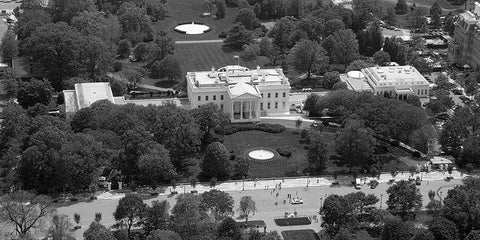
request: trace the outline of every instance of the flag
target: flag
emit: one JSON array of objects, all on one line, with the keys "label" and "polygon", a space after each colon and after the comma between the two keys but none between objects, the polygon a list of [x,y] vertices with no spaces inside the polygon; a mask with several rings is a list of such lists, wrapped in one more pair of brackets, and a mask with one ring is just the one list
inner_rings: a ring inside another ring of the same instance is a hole
[{"label": "flag", "polygon": [[237,58],[238,60],[239,56],[238,55],[234,55],[233,58]]}]

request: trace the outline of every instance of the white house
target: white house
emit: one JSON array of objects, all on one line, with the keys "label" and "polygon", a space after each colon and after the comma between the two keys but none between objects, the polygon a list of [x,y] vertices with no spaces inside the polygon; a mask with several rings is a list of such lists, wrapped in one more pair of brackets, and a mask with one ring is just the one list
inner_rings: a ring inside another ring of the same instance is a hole
[{"label": "white house", "polygon": [[213,102],[218,105],[224,112],[229,114],[232,122],[252,122],[259,121],[261,116],[281,115],[289,112],[289,95],[291,87],[287,77],[283,73],[282,69],[262,69],[258,66],[254,71],[244,67],[236,65],[222,67],[216,70],[212,67],[211,71],[187,72],[187,91],[189,100],[192,108],[196,108],[201,105]]}]

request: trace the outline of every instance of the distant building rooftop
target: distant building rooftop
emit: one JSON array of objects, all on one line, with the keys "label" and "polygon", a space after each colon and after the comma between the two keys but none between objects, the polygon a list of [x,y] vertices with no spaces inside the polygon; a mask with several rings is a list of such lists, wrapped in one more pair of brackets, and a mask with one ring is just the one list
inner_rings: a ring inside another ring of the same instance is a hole
[{"label": "distant building rooftop", "polygon": [[376,86],[399,85],[429,85],[428,81],[424,78],[422,74],[413,67],[408,65],[406,66],[399,66],[373,67],[362,69],[362,72],[369,77]]}]

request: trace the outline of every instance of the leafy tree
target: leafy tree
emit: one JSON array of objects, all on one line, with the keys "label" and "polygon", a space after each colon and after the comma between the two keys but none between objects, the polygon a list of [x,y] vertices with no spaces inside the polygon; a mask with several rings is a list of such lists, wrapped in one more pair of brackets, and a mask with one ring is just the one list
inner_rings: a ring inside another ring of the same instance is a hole
[{"label": "leafy tree", "polygon": [[53,0],[50,7],[55,22],[63,22],[70,23],[73,17],[77,16],[80,12],[87,11],[91,12],[95,10],[95,4],[93,0],[81,0],[77,1],[63,0]]},{"label": "leafy tree", "polygon": [[49,218],[53,210],[51,201],[48,197],[41,195],[36,195],[23,191],[16,192],[3,195],[0,199],[0,207],[1,219],[15,228],[15,232],[20,236],[25,236],[30,233],[31,229],[38,227],[41,222]]},{"label": "leafy tree", "polygon": [[88,229],[83,233],[83,236],[85,240],[116,240],[111,231],[106,228],[106,227],[95,221],[93,221],[90,225]]},{"label": "leafy tree", "polygon": [[52,17],[46,10],[42,9],[32,9],[27,11],[26,11],[21,14],[17,17],[18,21],[15,27],[15,33],[17,34],[18,40],[22,42],[26,39],[38,28],[44,25],[52,22]]},{"label": "leafy tree", "polygon": [[148,54],[148,45],[144,42],[139,42],[135,47],[133,53],[136,60],[141,61],[145,60],[147,58]]},{"label": "leafy tree", "polygon": [[401,240],[410,240],[412,237],[414,233],[414,225],[410,222],[404,222],[397,218],[395,218],[386,221],[383,227],[381,237],[382,240],[388,240],[392,239]]},{"label": "leafy tree", "polygon": [[169,81],[173,81],[176,79],[181,78],[182,74],[182,70],[178,59],[172,55],[168,55],[163,59],[161,60],[159,66],[161,74],[160,76],[168,78]]},{"label": "leafy tree", "polygon": [[242,235],[236,221],[230,217],[226,217],[220,224],[217,231],[218,238],[221,239],[225,238],[235,240],[240,240],[242,239]]},{"label": "leafy tree", "polygon": [[132,69],[128,69],[124,71],[123,72],[127,80],[127,86],[129,90],[136,90],[139,84],[144,80],[145,72],[140,70],[139,71]]},{"label": "leafy tree", "polygon": [[57,239],[65,239],[70,237],[71,238],[72,237],[70,233],[71,223],[69,223],[67,215],[61,215],[55,214],[54,216],[53,214],[51,225],[48,232],[49,232],[49,236],[56,240]]},{"label": "leafy tree", "polygon": [[355,216],[351,214],[351,210],[347,202],[344,197],[337,195],[329,195],[324,201],[321,211],[323,215],[323,220],[322,227],[326,229],[327,232],[331,235],[336,235],[342,226],[343,227],[348,228],[352,226],[356,225],[356,220]]},{"label": "leafy tree", "polygon": [[155,33],[153,41],[149,44],[149,53],[150,51],[148,58],[151,64],[155,61],[161,61],[166,57],[169,55],[173,55],[174,53],[174,42],[173,38],[166,33],[164,32],[160,32],[156,34]]},{"label": "leafy tree", "polygon": [[435,218],[428,223],[428,227],[431,232],[434,236],[436,240],[454,240],[459,239],[458,232],[458,231],[454,223],[444,218]]},{"label": "leafy tree", "polygon": [[189,239],[188,236],[192,236],[196,235],[199,231],[200,222],[201,222],[203,218],[204,212],[201,207],[201,197],[193,194],[188,193],[186,194],[180,194],[177,199],[177,203],[175,205],[172,210],[173,222],[175,231],[182,234],[183,238]]},{"label": "leafy tree", "polygon": [[119,57],[125,58],[129,57],[131,49],[131,42],[127,39],[123,39],[119,41],[118,48],[118,54],[121,56]]},{"label": "leafy tree", "polygon": [[354,240],[355,238],[355,236],[351,233],[350,229],[342,228],[340,228],[340,229],[336,235],[335,234],[334,240]]},{"label": "leafy tree", "polygon": [[448,32],[450,36],[451,34],[451,37],[454,33],[455,26],[453,17],[450,13],[446,18],[444,24],[444,30]]},{"label": "leafy tree", "polygon": [[335,18],[335,19],[328,20],[325,24],[324,37],[327,37],[334,34],[336,32],[340,30],[344,30],[345,29],[345,25],[341,19],[339,19]]},{"label": "leafy tree", "polygon": [[299,30],[304,32],[308,38],[310,40],[320,42],[321,39],[324,34],[325,28],[325,22],[323,18],[319,18],[312,16],[308,15],[304,17],[303,17],[296,22],[297,28]]},{"label": "leafy tree", "polygon": [[308,161],[313,168],[317,169],[322,170],[326,168],[326,163],[328,159],[327,150],[327,144],[324,139],[322,135],[318,133],[311,134],[308,154]]},{"label": "leafy tree", "polygon": [[228,122],[228,118],[218,106],[217,104],[213,103],[209,103],[207,104],[201,105],[197,108],[192,110],[191,113],[199,127],[202,135],[202,145],[205,147],[209,145],[213,140],[213,130],[217,127],[222,126]]},{"label": "leafy tree", "polygon": [[389,7],[388,9],[387,7],[387,12],[385,21],[386,21],[387,24],[391,25],[395,25],[397,21],[396,17],[395,8],[391,7]]},{"label": "leafy tree", "polygon": [[407,5],[406,0],[398,0],[395,8],[396,12],[394,12],[398,15],[402,15],[406,14],[408,10],[408,6]]},{"label": "leafy tree", "polygon": [[144,223],[145,227],[144,228],[147,233],[148,233],[155,230],[160,230],[167,229],[169,220],[170,219],[169,210],[170,207],[168,202],[164,200],[160,202],[156,200],[152,202],[152,206],[151,207],[147,207],[145,214]]},{"label": "leafy tree", "polygon": [[217,10],[215,14],[218,19],[222,19],[225,18],[226,14],[226,7],[225,0],[219,0],[217,1],[216,2],[216,6]]},{"label": "leafy tree", "polygon": [[340,30],[334,33],[333,37],[335,42],[334,48],[335,54],[335,60],[339,62],[344,64],[346,68],[349,63],[357,59],[359,55],[358,50],[359,52],[359,47],[358,42],[352,30],[348,29],[346,30]]},{"label": "leafy tree", "polygon": [[269,37],[273,39],[273,43],[276,48],[278,51],[280,56],[284,57],[293,46],[295,44],[290,41],[290,35],[294,30],[296,28],[295,23],[295,19],[291,17],[283,17],[278,21],[276,22],[273,28],[269,33]]},{"label": "leafy tree", "polygon": [[431,73],[432,72],[432,68],[429,63],[426,62],[426,60],[420,57],[414,59],[411,64],[421,73],[426,75]]},{"label": "leafy tree", "polygon": [[138,163],[138,167],[140,171],[145,184],[149,184],[152,186],[157,186],[158,184],[165,183],[171,180],[176,174],[175,169],[170,160],[169,154],[167,150],[160,144],[156,144],[155,148],[151,149],[148,153],[141,155]]},{"label": "leafy tree", "polygon": [[429,12],[427,8],[421,7],[417,7],[412,13],[410,19],[411,17],[411,25],[416,28],[420,28],[424,25],[426,26],[427,23],[425,17],[428,13]]},{"label": "leafy tree", "polygon": [[242,47],[243,51],[241,55],[242,58],[247,59],[255,59],[259,56],[260,52],[260,48],[258,44],[256,43],[251,43],[246,45],[245,45]]},{"label": "leafy tree", "polygon": [[455,187],[453,189],[449,190],[447,195],[443,201],[444,205],[442,211],[442,216],[452,222],[457,226],[460,237],[464,238],[469,232],[480,228],[479,216],[478,216],[480,197],[480,191],[479,187],[480,179],[476,177],[469,177],[462,180],[463,184]]},{"label": "leafy tree", "polygon": [[380,18],[383,11],[382,12],[383,4],[378,0],[353,0],[352,4],[354,13],[356,18],[358,19],[358,29],[363,29],[367,22],[368,22],[374,18],[375,17]]},{"label": "leafy tree", "polygon": [[380,50],[381,51],[377,51],[373,56],[375,63],[380,66],[384,66],[385,64],[390,62],[390,56],[387,52]]},{"label": "leafy tree", "polygon": [[480,161],[478,160],[480,156],[480,146],[477,144],[480,144],[480,137],[478,134],[480,131],[476,131],[471,135],[466,138],[465,139],[463,145],[463,150],[460,155],[460,158],[458,162],[459,165],[464,166],[470,163],[476,166],[480,166]]},{"label": "leafy tree", "polygon": [[231,164],[229,160],[230,158],[229,152],[223,144],[219,142],[214,142],[209,144],[206,150],[204,159],[202,165],[202,169],[204,177],[216,177],[222,179],[228,178],[231,173]]},{"label": "leafy tree", "polygon": [[347,90],[348,88],[347,84],[344,82],[339,82],[335,84],[332,89],[335,90],[339,90],[344,89],[342,90]]},{"label": "leafy tree", "polygon": [[422,196],[419,191],[415,184],[404,180],[402,180],[391,186],[386,190],[389,195],[388,199],[386,202],[388,206],[388,210],[392,213],[400,216],[404,219],[408,218],[408,214],[414,210],[420,209],[422,204]]},{"label": "leafy tree", "polygon": [[442,9],[437,1],[433,3],[432,8],[431,6],[429,13],[430,11],[430,15],[434,15],[436,14],[441,15],[442,13]]},{"label": "leafy tree", "polygon": [[226,47],[231,48],[235,50],[241,50],[244,45],[248,44],[253,43],[254,37],[253,32],[248,30],[240,23],[235,23],[232,27],[227,33],[227,37],[224,41]]},{"label": "leafy tree", "polygon": [[256,209],[256,205],[251,196],[242,196],[241,200],[240,201],[238,211],[240,212],[241,216],[245,217],[246,223],[248,223],[248,218],[251,212],[255,213]]},{"label": "leafy tree", "polygon": [[154,230],[156,231],[152,231],[147,237],[146,240],[182,240],[182,239],[179,234],[173,231],[169,230]]},{"label": "leafy tree", "polygon": [[71,25],[75,28],[82,34],[86,36],[98,37],[106,41],[106,42],[111,40],[105,36],[105,32],[110,31],[107,28],[107,24],[106,19],[100,12],[96,11],[85,11],[80,13],[76,16],[72,18]]},{"label": "leafy tree", "polygon": [[383,36],[382,31],[378,23],[374,22],[373,23],[369,25],[366,29],[357,33],[357,37],[359,46],[360,54],[371,56],[376,52],[380,50],[381,50],[383,43]]},{"label": "leafy tree", "polygon": [[12,59],[16,57],[18,54],[18,45],[15,34],[13,31],[7,30],[9,31],[6,31],[2,39],[1,47],[2,61],[7,64],[10,65],[12,64]]},{"label": "leafy tree", "polygon": [[323,83],[324,87],[328,89],[332,89],[334,85],[340,81],[340,79],[339,72],[337,71],[331,71],[333,72],[329,72],[325,73],[323,79]]},{"label": "leafy tree", "polygon": [[479,240],[480,238],[480,230],[473,230],[466,236],[465,240]]},{"label": "leafy tree", "polygon": [[247,8],[243,8],[238,11],[234,21],[234,23],[240,23],[248,30],[252,30],[257,28],[261,26],[260,22],[256,16],[252,9]]},{"label": "leafy tree", "polygon": [[127,1],[121,5],[116,13],[123,33],[123,37],[133,42],[139,42],[147,39],[151,39],[153,32],[153,30],[150,16],[148,16],[145,8],[138,7],[135,3]]},{"label": "leafy tree", "polygon": [[206,210],[206,211],[210,211],[213,216],[216,220],[219,220],[229,216],[233,215],[234,200],[228,193],[224,192],[214,189],[210,190],[210,191],[202,193],[201,198],[202,196],[202,208]]},{"label": "leafy tree", "polygon": [[373,153],[373,149],[375,144],[375,140],[369,130],[365,128],[363,124],[357,120],[349,120],[346,124],[344,128],[340,130],[340,132],[335,141],[336,150],[342,157],[343,161],[347,161],[350,169],[351,170],[353,166],[365,165],[370,158]]},{"label": "leafy tree", "polygon": [[24,47],[26,56],[30,57],[34,67],[34,71],[38,71],[39,74],[43,74],[47,76],[53,87],[57,90],[61,90],[63,86],[63,81],[68,78],[77,75],[79,71],[78,67],[79,63],[81,50],[81,44],[82,38],[77,30],[63,22],[59,22],[54,24],[50,23],[37,28],[35,32],[27,39]]},{"label": "leafy tree", "polygon": [[93,37],[87,36],[82,43],[82,50],[80,55],[82,67],[87,76],[91,79],[98,79],[98,77],[104,74],[113,70],[113,58],[110,51],[104,41],[97,37]]},{"label": "leafy tree", "polygon": [[266,37],[265,37],[261,39],[259,43],[259,48],[260,52],[259,55],[262,56],[269,58],[271,64],[275,66],[276,64],[276,62],[280,56],[278,51],[273,44],[272,40],[270,38]]},{"label": "leafy tree", "polygon": [[432,233],[428,230],[426,229],[422,229],[424,230],[417,230],[413,238],[413,240],[435,240],[435,238]]},{"label": "leafy tree", "polygon": [[323,72],[327,69],[328,63],[328,57],[326,51],[317,43],[310,40],[300,40],[289,52],[288,58],[290,62],[297,71],[302,72],[306,72],[308,80],[313,72]]},{"label": "leafy tree", "polygon": [[165,19],[168,15],[168,11],[166,5],[161,3],[155,3],[151,4],[148,4],[147,7],[147,13],[152,19],[152,21],[156,22],[161,20],[165,20]]},{"label": "leafy tree", "polygon": [[116,221],[125,220],[127,227],[127,232],[130,237],[130,232],[131,228],[134,223],[139,221],[143,216],[146,208],[146,204],[143,201],[139,195],[133,194],[128,194],[120,200],[113,215]]},{"label": "leafy tree", "polygon": [[19,87],[17,99],[19,103],[23,108],[27,108],[33,106],[38,103],[45,105],[49,104],[51,100],[52,91],[52,87],[48,81],[37,80],[32,78],[29,82],[24,81],[20,82]]}]

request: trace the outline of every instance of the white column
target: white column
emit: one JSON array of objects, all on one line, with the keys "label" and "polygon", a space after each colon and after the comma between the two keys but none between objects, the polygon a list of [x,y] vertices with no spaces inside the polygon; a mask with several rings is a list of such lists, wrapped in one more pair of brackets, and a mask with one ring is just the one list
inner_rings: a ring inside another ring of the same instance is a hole
[{"label": "white column", "polygon": [[243,101],[240,101],[240,119],[243,119]]},{"label": "white column", "polygon": [[230,112],[231,120],[235,119],[234,118],[234,106],[233,108],[234,102],[232,101],[230,101],[230,109],[231,111]]}]

